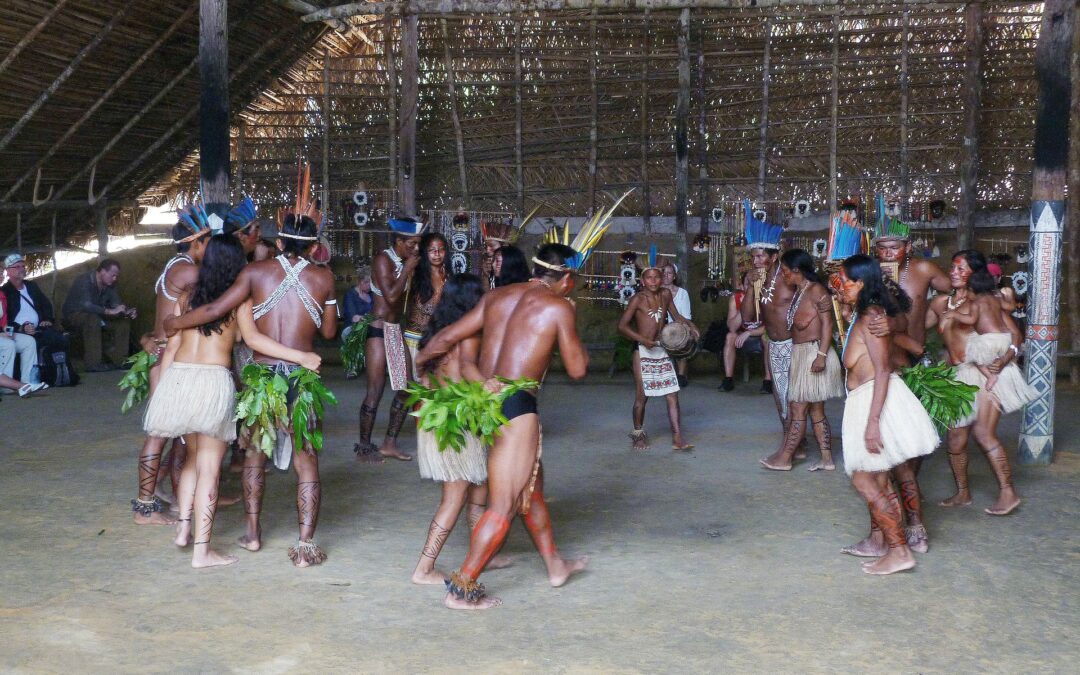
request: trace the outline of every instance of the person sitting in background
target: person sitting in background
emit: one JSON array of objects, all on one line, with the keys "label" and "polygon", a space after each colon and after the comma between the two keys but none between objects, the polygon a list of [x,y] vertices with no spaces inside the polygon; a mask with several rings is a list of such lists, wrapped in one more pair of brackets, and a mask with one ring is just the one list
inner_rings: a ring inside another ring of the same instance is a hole
[{"label": "person sitting in background", "polygon": [[[691,311],[691,301],[688,293],[680,284],[677,265],[670,261],[662,265],[662,287],[667,289],[671,292],[674,304],[679,313],[688,320],[692,320]],[[688,358],[675,359],[677,376],[680,387],[687,387],[687,380]],[[664,323],[670,323],[675,320],[669,312]]]},{"label": "person sitting in background", "polygon": [[[136,309],[123,304],[116,289],[116,285],[120,272],[120,263],[114,259],[106,258],[94,270],[76,278],[63,305],[62,311],[64,323],[69,329],[81,331],[84,348],[84,364],[87,372],[101,372],[121,368],[128,351],[130,323],[137,315]],[[106,332],[109,336],[107,354],[112,366],[103,363],[103,342]]]},{"label": "person sitting in background", "polygon": [[765,369],[765,380],[769,382],[768,360],[764,353],[761,337],[764,333],[764,327],[760,325],[753,328],[745,328],[741,313],[742,303],[746,295],[747,281],[747,275],[744,274],[738,289],[732,295],[728,307],[728,311],[726,319],[728,330],[725,341],[723,356],[725,378],[719,387],[720,391],[732,391],[734,387],[734,373],[737,350],[743,350],[748,354],[763,353]]},{"label": "person sitting in background", "polygon": [[37,283],[25,279],[26,273],[26,264],[22,255],[14,253],[5,258],[5,267],[8,281],[2,287],[7,303],[14,332],[32,336],[38,348],[47,347],[63,350],[68,349],[68,339],[56,326],[53,305]]},{"label": "person sitting in background", "polygon": [[[3,317],[5,343],[2,347],[4,354],[0,372],[9,377],[14,377],[15,354],[18,354],[20,365],[20,379],[24,382],[35,383],[41,380],[37,375],[38,355],[37,346],[33,334],[39,319],[38,313],[34,310],[34,303],[18,291],[14,292],[14,302],[9,294],[8,289],[11,284],[10,280],[4,287],[3,292],[5,307]],[[20,281],[25,272],[25,263],[19,254],[10,254],[5,261],[5,266],[9,271],[9,278],[19,277]],[[29,293],[24,288],[21,293]]]},{"label": "person sitting in background", "polygon": [[[37,391],[47,388],[47,384],[41,383],[33,384],[14,379],[11,375],[13,371],[13,363],[17,349],[14,331],[8,324],[8,310],[5,294],[0,293],[0,373],[0,388],[10,389],[18,392],[20,397],[24,398]],[[33,339],[19,333],[19,337],[28,339],[32,348]],[[20,352],[22,360],[26,358],[26,354]],[[35,352],[31,347],[31,352]]]},{"label": "person sitting in background", "polygon": [[373,299],[371,293],[371,271],[369,266],[364,265],[357,268],[357,280],[355,285],[346,292],[343,302],[343,313],[342,317],[346,325],[341,334],[343,341],[352,329],[354,325],[361,321],[365,315],[371,312],[373,307]]},{"label": "person sitting in background", "polygon": [[528,281],[532,276],[524,253],[514,245],[506,244],[496,251],[494,259],[493,269],[495,278],[494,287],[506,286],[510,284]]}]

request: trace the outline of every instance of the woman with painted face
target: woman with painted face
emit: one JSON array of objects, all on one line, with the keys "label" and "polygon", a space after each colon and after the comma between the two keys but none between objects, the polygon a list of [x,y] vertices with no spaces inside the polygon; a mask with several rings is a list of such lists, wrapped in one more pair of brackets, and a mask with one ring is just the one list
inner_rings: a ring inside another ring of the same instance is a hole
[{"label": "woman with painted face", "polygon": [[[421,337],[439,303],[446,280],[449,276],[449,246],[444,236],[437,232],[430,232],[422,236],[418,247],[420,260],[413,277],[414,289],[407,300],[405,310],[404,335],[405,343],[410,355],[407,364],[411,379],[415,379],[415,370],[413,363]],[[390,418],[386,436],[379,450],[382,455],[405,459],[413,459],[410,455],[401,452],[397,446],[397,438],[408,414],[405,403],[409,396],[407,391],[403,390],[396,393],[391,405]]]},{"label": "woman with painted face", "polygon": [[809,467],[810,471],[835,470],[831,449],[831,430],[825,414],[825,400],[843,396],[841,364],[831,346],[832,335],[831,306],[822,300],[829,295],[815,272],[813,259],[807,251],[793,248],[781,256],[780,273],[784,284],[795,289],[787,314],[787,327],[793,339],[792,358],[789,373],[788,399],[790,407],[788,428],[781,448],[759,462],[769,470],[791,471],[793,456],[805,437],[808,413],[821,454],[820,460]]},{"label": "woman with painted face", "polygon": [[860,254],[845,259],[840,274],[840,299],[853,309],[842,360],[847,372],[847,391],[842,428],[845,466],[855,488],[868,505],[874,527],[881,530],[888,547],[887,552],[878,559],[863,564],[863,571],[869,574],[885,575],[913,568],[916,564],[905,535],[900,504],[889,478],[889,470],[913,458],[928,455],[938,446],[939,439],[931,420],[920,402],[893,370],[890,338],[875,335],[869,328],[870,321],[880,316],[897,316],[902,312],[895,296],[885,286],[878,263],[868,256]]},{"label": "woman with painted face", "polygon": [[977,251],[965,250],[954,254],[949,274],[954,293],[934,298],[927,313],[927,327],[937,325],[948,353],[949,362],[957,367],[957,380],[980,388],[970,415],[953,426],[948,433],[949,459],[956,483],[957,493],[940,504],[947,507],[966,506],[972,502],[967,482],[967,442],[972,429],[991,466],[999,485],[999,497],[985,512],[990,515],[1009,515],[1019,506],[1020,500],[1013,485],[1008,456],[996,433],[1001,414],[1018,410],[1035,397],[1035,392],[1025,380],[1015,363],[1023,343],[1019,329],[1009,314],[1002,309],[1001,299],[995,293],[996,285],[988,270],[985,257]]}]

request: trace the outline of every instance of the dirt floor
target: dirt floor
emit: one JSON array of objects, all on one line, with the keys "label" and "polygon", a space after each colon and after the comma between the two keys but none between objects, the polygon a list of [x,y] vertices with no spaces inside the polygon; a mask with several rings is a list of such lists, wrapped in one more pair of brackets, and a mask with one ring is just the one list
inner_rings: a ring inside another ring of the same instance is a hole
[{"label": "dirt floor", "polygon": [[[975,506],[958,510],[926,507],[932,543],[914,572],[876,579],[860,572],[859,561],[837,551],[865,534],[868,515],[842,472],[775,474],[760,469],[756,462],[780,441],[772,403],[752,382],[724,395],[711,377],[693,382],[682,398],[686,426],[698,449],[688,456],[670,453],[662,404],[652,403],[647,415],[655,446],[645,455],[628,451],[630,382],[594,374],[584,386],[551,381],[542,396],[548,494],[561,551],[591,557],[589,569],[561,589],[552,589],[523,527],[514,525],[507,548],[516,564],[482,578],[506,605],[484,613],[454,613],[442,608],[440,589],[410,585],[409,578],[438,498],[438,487],[419,478],[415,462],[360,467],[350,453],[362,385],[333,374],[327,379],[342,402],[328,417],[322,514],[317,539],[330,555],[326,565],[295,570],[284,553],[296,536],[293,476],[271,476],[264,511],[265,548],[255,555],[232,545],[241,530],[241,506],[222,509],[214,536],[219,548],[243,556],[236,566],[198,571],[189,568],[190,553],[174,548],[167,528],[132,525],[128,503],[134,492],[139,419],[120,415],[116,374],[87,375],[82,386],[27,401],[3,397],[0,486],[0,669],[6,672],[658,672],[747,671],[770,672],[1075,672],[1080,646],[1075,627],[1080,611],[1079,536],[1080,396],[1065,392],[1058,400],[1058,454],[1054,466],[1015,469],[1023,506],[1014,516],[997,520],[981,513],[995,492],[987,464],[974,449],[971,461]],[[922,473],[928,504],[951,494],[951,478],[941,449]],[[466,546],[463,522],[442,552],[445,569],[460,565]],[[1006,445],[1015,447],[1018,414],[1001,424]],[[838,437],[841,404],[833,401],[828,410]],[[383,401],[377,435],[384,429],[388,399]]]}]

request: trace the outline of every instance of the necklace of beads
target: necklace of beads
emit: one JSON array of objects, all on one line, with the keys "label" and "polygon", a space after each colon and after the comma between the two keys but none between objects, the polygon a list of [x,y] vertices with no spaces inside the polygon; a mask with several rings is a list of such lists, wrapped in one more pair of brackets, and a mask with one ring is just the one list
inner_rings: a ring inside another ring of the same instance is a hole
[{"label": "necklace of beads", "polygon": [[805,281],[797,290],[795,296],[789,306],[786,319],[787,328],[790,333],[801,301],[804,295],[806,290],[810,284],[810,281]]},{"label": "necklace of beads", "polygon": [[950,311],[958,309],[961,306],[966,302],[967,298],[966,295],[964,298],[960,298],[958,302],[954,305],[953,300],[954,296],[949,296],[947,299],[947,307]]},{"label": "necklace of beads", "polygon": [[907,276],[909,271],[910,265],[910,256],[905,258],[905,262],[903,267],[899,275],[899,283],[902,288]]},{"label": "necklace of beads", "polygon": [[769,285],[762,293],[761,304],[763,305],[768,304],[773,301],[774,292],[777,279],[780,270],[780,266],[778,263],[776,270],[773,275]]}]

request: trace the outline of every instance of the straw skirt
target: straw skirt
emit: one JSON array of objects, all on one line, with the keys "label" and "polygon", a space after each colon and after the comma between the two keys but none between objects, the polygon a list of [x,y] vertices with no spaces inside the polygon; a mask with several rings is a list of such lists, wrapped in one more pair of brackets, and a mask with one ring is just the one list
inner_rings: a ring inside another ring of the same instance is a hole
[{"label": "straw skirt", "polygon": [[828,350],[825,362],[825,370],[819,373],[812,372],[811,368],[818,355],[819,341],[793,344],[789,373],[788,400],[792,402],[820,402],[833,398],[838,398],[844,396],[843,372],[839,359],[833,349]]},{"label": "straw skirt", "polygon": [[[1018,410],[1037,397],[1037,392],[1027,383],[1015,362],[1011,362],[1000,371],[992,390],[986,392],[1004,413],[1010,413]],[[1012,343],[1012,336],[1008,333],[989,333],[985,334],[973,334],[967,339],[966,356],[969,361],[977,365],[988,366],[996,359],[1005,355]],[[985,387],[985,379],[980,386]]]},{"label": "straw skirt", "polygon": [[460,453],[451,448],[440,451],[433,432],[418,428],[417,433],[418,453],[417,451],[418,464],[421,477],[441,482],[466,481],[479,485],[487,480],[486,450],[474,436],[467,434],[465,446]]},{"label": "straw skirt", "polygon": [[874,381],[870,380],[848,393],[845,405],[842,427],[843,452],[846,472],[850,475],[856,471],[875,472],[886,471],[910,459],[927,455],[933,452],[940,440],[931,420],[916,396],[911,392],[898,375],[894,374],[890,377],[887,395],[881,412],[879,427],[884,448],[877,454],[870,453],[866,448],[864,438],[874,392]]},{"label": "straw skirt", "polygon": [[147,435],[162,438],[174,438],[193,433],[200,433],[229,443],[236,438],[235,409],[236,403],[234,379],[231,370],[222,366],[173,362],[165,372],[148,405],[144,418],[143,427]]}]

